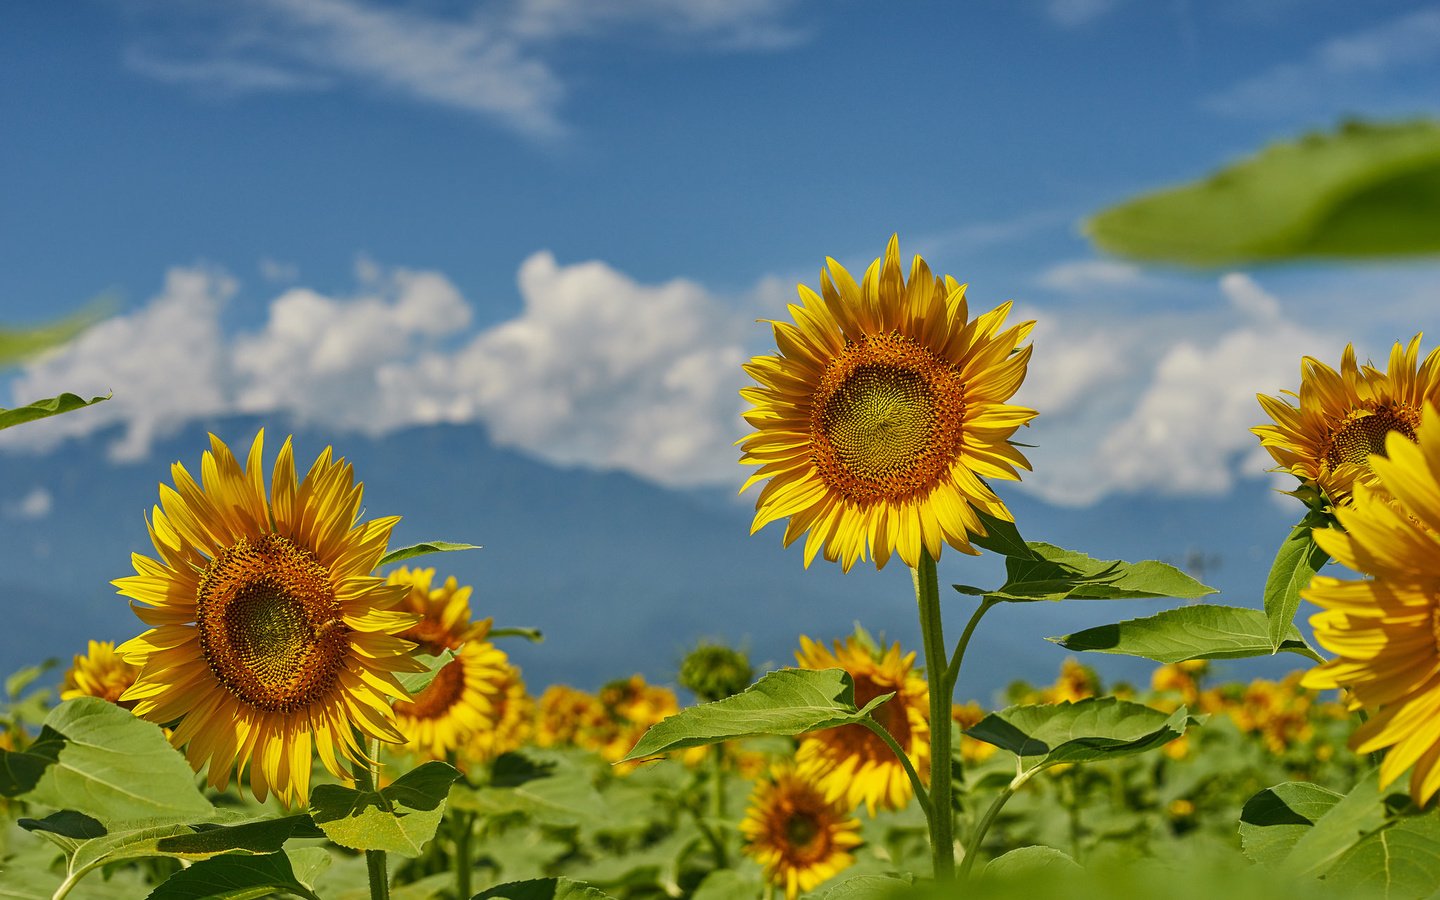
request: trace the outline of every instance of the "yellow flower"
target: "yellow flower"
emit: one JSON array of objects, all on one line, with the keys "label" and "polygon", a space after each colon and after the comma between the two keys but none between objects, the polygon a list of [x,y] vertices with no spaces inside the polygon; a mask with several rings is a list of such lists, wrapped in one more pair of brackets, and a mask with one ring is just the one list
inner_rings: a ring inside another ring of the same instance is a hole
[{"label": "yellow flower", "polygon": [[[879,695],[892,692],[896,695],[878,707],[872,715],[894,738],[923,778],[928,774],[929,747],[928,690],[927,681],[912,669],[915,653],[902,656],[898,642],[884,653],[874,653],[853,636],[834,645],[834,653],[803,635],[796,657],[800,667],[808,669],[842,668],[852,675],[856,707],[862,707]],[[802,738],[794,758],[797,768],[826,792],[826,796],[850,809],[863,802],[872,816],[878,807],[900,809],[908,803],[914,791],[902,764],[882,738],[861,725],[852,724],[810,733]]]},{"label": "yellow flower", "polygon": [[60,695],[62,701],[88,696],[98,697],[129,709],[134,707],[133,701],[120,701],[121,696],[134,682],[140,670],[117,655],[114,642],[89,640],[86,654],[75,654],[72,667],[65,673]]},{"label": "yellow flower", "polygon": [[1096,696],[1100,687],[1098,677],[1094,670],[1072,658],[1066,658],[1062,663],[1061,672],[1054,684],[1041,692],[1041,702],[1053,704],[1078,701]]},{"label": "yellow flower", "polygon": [[966,533],[985,534],[976,509],[1008,522],[1014,519],[983,478],[1016,480],[1029,463],[1008,440],[1036,411],[1006,404],[1023,380],[1032,348],[1018,348],[1034,326],[1030,321],[1001,331],[1011,303],[970,321],[964,286],[951,277],[935,278],[921,257],[915,256],[907,283],[902,276],[898,239],[892,236],[883,259],[874,261],[860,285],[832,258],[821,275],[821,294],[799,285],[802,304],[788,306],[794,322],[771,321],[779,355],[755,357],[744,369],[760,384],[740,391],[753,407],[744,417],[757,430],[742,442],[742,463],[760,466],[741,490],[769,478],[758,498],[752,533],[773,521],[790,518],[782,540],[787,547],[806,531],[805,566],[820,552],[847,570],[870,553],[881,568],[894,552],[910,567],[919,564],[922,546],[937,559],[944,544],[974,554]]},{"label": "yellow flower", "polygon": [[772,780],[763,781],[754,789],[746,817],[739,826],[745,840],[745,852],[760,864],[769,883],[785,890],[787,900],[794,900],[800,892],[808,892],[854,863],[851,850],[862,842],[857,819],[847,817],[847,809],[827,798],[824,792],[802,775],[783,765],[772,770]]},{"label": "yellow flower", "polygon": [[421,620],[401,635],[405,639],[413,641],[418,645],[418,652],[436,655],[447,649],[455,649],[469,639],[483,639],[488,633],[492,619],[472,623],[469,602],[472,591],[470,586],[461,587],[451,575],[440,588],[432,588],[435,569],[411,569],[402,567],[388,574],[387,584],[407,586],[408,592],[401,607],[420,616]]},{"label": "yellow flower", "polygon": [[[609,718],[610,726],[599,750],[601,757],[615,764],[628,753],[651,726],[679,711],[678,699],[673,691],[663,687],[648,685],[640,674],[635,674],[629,678],[610,683],[601,689],[599,699]],[[616,765],[613,769],[619,774],[625,774],[640,766],[640,760]]]},{"label": "yellow flower", "polygon": [[574,688],[563,685],[551,685],[542,694],[537,708],[535,733],[536,743],[542,747],[573,745],[585,749],[597,750],[606,742],[599,737],[611,727],[609,717],[599,698]]},{"label": "yellow flower", "polygon": [[1335,511],[1342,529],[1316,529],[1313,536],[1321,548],[1346,566],[1371,577],[1354,581],[1316,575],[1302,595],[1324,609],[1310,619],[1318,642],[1338,657],[1305,673],[1301,683],[1308,688],[1348,688],[1355,703],[1372,714],[1353,734],[1349,745],[1360,754],[1389,748],[1379,769],[1382,788],[1413,767],[1409,790],[1416,803],[1423,804],[1440,789],[1440,648],[1440,479],[1440,431],[1432,408],[1415,444],[1403,433],[1386,439],[1387,458],[1373,455],[1369,461],[1379,485],[1374,489],[1357,481],[1352,506]]},{"label": "yellow flower", "polygon": [[[960,740],[960,750],[963,761],[967,764],[977,764],[991,757],[998,749],[995,745],[980,741],[963,734]],[[985,716],[987,712],[977,703],[972,702],[965,704],[952,704],[952,718],[962,730],[976,726]]]},{"label": "yellow flower", "polygon": [[1281,392],[1298,401],[1298,405],[1283,397],[1256,395],[1261,405],[1275,423],[1251,428],[1282,470],[1290,471],[1306,486],[1319,489],[1334,507],[1348,504],[1354,481],[1371,479],[1371,454],[1385,455],[1387,435],[1397,433],[1413,442],[1425,402],[1440,403],[1440,348],[1431,352],[1422,363],[1418,360],[1421,336],[1417,334],[1406,347],[1393,344],[1387,373],[1370,365],[1358,366],[1352,345],[1345,346],[1339,373],[1312,357],[1303,357],[1300,393]]},{"label": "yellow flower", "polygon": [[1243,732],[1258,734],[1271,754],[1280,755],[1293,745],[1307,741],[1313,737],[1314,731],[1310,715],[1311,699],[1310,694],[1297,690],[1300,674],[1293,673],[1281,682],[1257,679],[1246,685],[1239,704],[1228,708],[1231,718]]},{"label": "yellow flower", "polygon": [[349,465],[326,448],[299,482],[288,437],[276,460],[268,496],[263,482],[263,430],[255,438],[243,469],[225,444],[211,435],[211,450],[203,454],[199,484],[178,461],[171,468],[175,487],[163,485],[148,528],[159,559],[132,555],[137,574],[113,582],[150,629],[119,647],[118,654],[143,670],[121,699],[135,702],[135,715],[175,727],[171,737],[197,771],[208,763],[210,785],[224,790],[235,765],[261,801],[272,791],[287,805],[306,801],[313,754],[337,777],[350,777],[342,760],[358,765],[367,759],[353,734],[403,743],[389,702],[406,696],[394,673],[419,670],[410,653],[413,645],[398,637],[416,618],[393,609],[406,591],[372,575],[398,516],[357,523],[363,493]]},{"label": "yellow flower", "polygon": [[496,683],[497,693],[491,700],[491,711],[482,727],[475,734],[468,748],[468,756],[483,762],[489,762],[502,754],[519,748],[529,739],[533,731],[535,700],[528,694],[519,668],[509,663],[502,653],[502,674]]},{"label": "yellow flower", "polygon": [[423,757],[444,760],[449,752],[459,750],[469,744],[476,734],[489,726],[506,676],[507,660],[505,654],[485,640],[471,640],[460,646],[454,658],[439,669],[433,680],[410,701],[396,701],[394,709],[398,727],[408,738],[407,749]]}]

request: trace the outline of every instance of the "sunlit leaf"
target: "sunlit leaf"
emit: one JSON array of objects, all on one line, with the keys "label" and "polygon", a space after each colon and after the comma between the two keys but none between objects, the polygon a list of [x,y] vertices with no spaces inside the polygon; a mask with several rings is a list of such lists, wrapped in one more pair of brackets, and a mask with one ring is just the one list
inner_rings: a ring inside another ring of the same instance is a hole
[{"label": "sunlit leaf", "polygon": [[1396,256],[1440,253],[1440,122],[1416,121],[1391,124],[1350,122],[1331,133],[1307,135],[1297,140],[1273,145],[1202,180],[1138,197],[1099,213],[1086,223],[1086,232],[1102,250],[1139,259],[1192,265],[1235,266],[1259,261],[1303,258]]},{"label": "sunlit leaf", "polygon": [[357,850],[382,850],[412,857],[419,856],[423,847],[433,836],[443,814],[450,786],[459,776],[459,772],[447,763],[432,760],[414,769],[379,791],[363,791],[327,784],[316,786],[311,795],[311,817],[329,839],[342,846]]},{"label": "sunlit leaf", "polygon": [[1122,757],[1154,749],[1182,735],[1188,723],[1188,714],[1184,706],[1169,714],[1135,703],[1105,697],[1085,699],[1072,703],[1015,706],[988,715],[964,734],[1010,751],[1020,757],[1023,769],[1032,770],[1060,763],[1078,763]]},{"label": "sunlit leaf", "polygon": [[[1069,635],[1047,639],[1071,650],[1100,652],[1141,657],[1164,663],[1175,663],[1196,659],[1230,659],[1269,655],[1275,652],[1269,639],[1269,621],[1262,611],[1245,608],[1198,604],[1161,611],[1154,615],[1086,629]],[[1290,625],[1278,649],[1315,658],[1315,653],[1306,643],[1294,625]]]},{"label": "sunlit leaf", "polygon": [[420,556],[434,553],[459,551],[483,548],[479,545],[438,541],[431,542],[423,542],[392,550],[383,557],[377,565],[377,568]]},{"label": "sunlit leaf", "polygon": [[1427,815],[1404,816],[1394,820],[1388,826],[1366,836],[1347,851],[1325,873],[1325,883],[1340,889],[1386,898],[1432,897],[1440,887],[1440,817],[1432,813]]},{"label": "sunlit leaf", "polygon": [[1386,798],[1394,789],[1383,793],[1378,786],[1378,769],[1371,772],[1353,789],[1338,801],[1301,835],[1279,866],[1281,872],[1292,877],[1317,877],[1322,875],[1365,837],[1385,826],[1388,812]]},{"label": "sunlit leaf", "polygon": [[1027,542],[1030,557],[1009,556],[1006,561],[1006,582],[1000,587],[990,591],[966,585],[953,585],[957,591],[994,601],[1019,602],[1072,599],[1146,599],[1164,597],[1190,599],[1214,593],[1214,589],[1199,582],[1172,566],[1154,560],[1131,563],[1118,560],[1097,560],[1085,554],[1042,542]]},{"label": "sunlit leaf", "polygon": [[1341,799],[1342,795],[1315,784],[1303,782],[1286,782],[1261,791],[1247,801],[1241,811],[1239,830],[1243,851],[1253,862],[1275,866],[1286,857],[1300,838]]},{"label": "sunlit leaf", "polygon": [[28,422],[72,411],[96,404],[109,399],[111,395],[97,396],[87,400],[77,395],[66,392],[56,397],[36,401],[26,406],[10,409],[0,408],[0,429],[5,429]]},{"label": "sunlit leaf", "polygon": [[878,705],[894,695],[889,693],[876,697],[862,709],[855,708],[853,679],[842,669],[782,669],[767,674],[742,693],[717,701],[687,708],[651,727],[624,759],[641,759],[672,751],[760,734],[791,735],[858,722]]},{"label": "sunlit leaf", "polygon": [[426,667],[424,671],[418,672],[406,672],[397,674],[397,679],[406,690],[413,696],[418,694],[431,684],[441,669],[456,659],[456,654],[452,651],[447,649],[436,655],[418,653],[414,655],[415,660]]},{"label": "sunlit leaf", "polygon": [[1268,621],[1268,634],[1273,647],[1278,651],[1294,629],[1292,624],[1301,600],[1300,591],[1307,587],[1312,576],[1330,560],[1328,554],[1317,546],[1313,538],[1313,529],[1328,522],[1327,517],[1312,511],[1294,527],[1279,549],[1266,581],[1264,592],[1264,608]]}]

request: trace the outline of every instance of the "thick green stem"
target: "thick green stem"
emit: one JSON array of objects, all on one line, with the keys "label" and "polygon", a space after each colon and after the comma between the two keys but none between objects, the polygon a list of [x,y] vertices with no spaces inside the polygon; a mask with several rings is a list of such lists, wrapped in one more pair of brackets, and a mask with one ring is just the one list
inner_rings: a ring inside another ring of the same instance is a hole
[{"label": "thick green stem", "polygon": [[456,835],[455,851],[456,857],[454,865],[456,874],[457,896],[463,900],[473,894],[472,883],[472,843],[475,813],[463,812],[457,816],[458,831]]},{"label": "thick green stem", "polygon": [[982,847],[984,838],[988,831],[1008,800],[1037,770],[1019,773],[997,796],[987,809],[971,836],[960,869],[960,875],[962,879],[968,878]]},{"label": "thick green stem", "polygon": [[928,813],[934,874],[937,881],[951,881],[955,875],[952,798],[951,698],[946,688],[949,666],[946,656],[935,562],[927,549],[922,548],[919,564],[912,570],[918,605],[929,691],[930,720],[930,809]]},{"label": "thick green stem", "polygon": [[[369,762],[363,765],[357,765],[354,771],[357,791],[369,792],[377,791],[378,782],[378,767],[379,743],[378,739],[367,739],[357,731],[356,738],[360,745],[365,747]],[[372,900],[389,900],[389,891],[386,853],[382,850],[366,850],[365,855],[370,884]]]},{"label": "thick green stem", "polygon": [[[725,822],[728,817],[726,807],[726,783],[725,746],[723,742],[712,746],[712,757],[711,812],[713,820],[717,823]],[[727,848],[722,834],[715,834],[714,839],[714,847],[716,855],[716,868],[729,868]]]}]

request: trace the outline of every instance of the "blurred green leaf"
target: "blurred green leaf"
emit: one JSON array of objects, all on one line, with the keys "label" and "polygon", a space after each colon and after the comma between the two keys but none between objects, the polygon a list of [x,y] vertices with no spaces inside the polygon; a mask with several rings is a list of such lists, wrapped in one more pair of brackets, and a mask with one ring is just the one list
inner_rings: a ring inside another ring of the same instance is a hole
[{"label": "blurred green leaf", "polygon": [[41,734],[27,750],[15,752],[0,751],[0,794],[23,797],[28,801],[52,807],[77,809],[110,826],[148,819],[185,819],[196,821],[213,817],[214,809],[195,786],[194,773],[181,754],[168,743],[159,727],[99,698],[83,697],[60,704],[47,716]]},{"label": "blurred green leaf", "polygon": [[447,649],[436,655],[418,653],[414,655],[415,660],[426,667],[424,671],[399,673],[396,677],[404,688],[413,696],[417,695],[430,685],[441,669],[456,659],[456,654],[452,651]]},{"label": "blurred green leaf", "polygon": [[1166,597],[1190,599],[1214,593],[1214,589],[1204,585],[1172,566],[1154,560],[1132,563],[1116,560],[1096,560],[1085,554],[1042,542],[1028,542],[1029,557],[1009,556],[1006,561],[1007,580],[1000,588],[990,591],[966,585],[953,585],[957,591],[994,601],[1019,602],[1071,599],[1144,599]]},{"label": "blurred green leaf", "polygon": [[66,343],[109,313],[116,303],[112,298],[102,297],[93,301],[80,311],[62,319],[36,327],[25,329],[0,329],[0,367],[6,367],[22,361],[46,349]]},{"label": "blurred green leaf", "polygon": [[1440,251],[1440,123],[1424,120],[1398,123],[1346,123],[1333,133],[1313,133],[1294,141],[1275,144],[1198,182],[1147,194],[1101,212],[1086,222],[1085,229],[1097,246],[1106,251],[1143,260],[1205,266],[1233,266],[1262,261],[1308,258],[1354,258],[1430,254]]},{"label": "blurred green leaf", "polygon": [[1405,816],[1392,821],[1390,825],[1363,838],[1335,862],[1325,873],[1325,883],[1341,888],[1388,898],[1431,897],[1440,887],[1440,818],[1432,813],[1427,815]]},{"label": "blurred green leaf", "polygon": [[1057,849],[1045,846],[1033,845],[1013,849],[988,862],[982,873],[982,877],[989,879],[1005,879],[1026,876],[1033,872],[1053,869],[1063,872],[1068,871],[1079,872],[1082,868],[1071,856]]},{"label": "blurred green leaf", "polygon": [[1294,631],[1293,622],[1301,600],[1300,591],[1307,587],[1313,575],[1329,561],[1329,557],[1314,541],[1312,532],[1315,527],[1324,525],[1330,521],[1329,517],[1312,510],[1294,527],[1279,549],[1266,581],[1264,592],[1264,608],[1268,621],[1268,632],[1273,649],[1278,652]]},{"label": "blurred green leaf", "polygon": [[419,856],[423,847],[433,836],[443,814],[450,786],[459,776],[459,772],[447,763],[432,760],[403,775],[388,786],[378,791],[362,791],[329,784],[316,785],[311,794],[311,817],[331,841],[354,850],[382,850],[412,857]]},{"label": "blurred green leaf", "polygon": [[0,409],[0,429],[5,429],[28,422],[68,412],[90,406],[109,399],[111,395],[99,396],[86,400],[79,396],[67,392],[56,397],[37,401],[26,406],[12,409]]},{"label": "blurred green leaf", "polygon": [[9,702],[15,702],[31,684],[58,665],[58,660],[50,657],[38,665],[25,667],[11,674],[5,681],[5,691]]},{"label": "blurred green leaf", "polygon": [[873,900],[891,896],[907,888],[913,883],[911,879],[894,876],[869,874],[855,876],[842,880],[818,893],[819,900]]},{"label": "blurred green leaf", "polygon": [[471,900],[612,900],[603,891],[584,883],[561,877],[507,883],[495,886],[474,896]]},{"label": "blurred green leaf", "polygon": [[450,552],[483,548],[479,545],[438,541],[419,543],[396,549],[386,554],[377,565],[377,568],[420,556],[440,552]]},{"label": "blurred green leaf", "polygon": [[[1268,655],[1274,653],[1269,636],[1269,621],[1262,611],[1245,608],[1198,604],[1165,610],[1152,616],[1087,629],[1068,635],[1047,639],[1068,649],[1135,656],[1171,664],[1194,659],[1232,659]],[[1278,649],[1317,659],[1316,655],[1292,623]]]},{"label": "blurred green leaf", "polygon": [[672,751],[760,734],[791,735],[858,722],[877,706],[893,696],[891,692],[875,698],[862,709],[855,708],[853,679],[842,669],[782,669],[767,674],[742,693],[717,701],[687,708],[651,727],[623,760],[632,760],[655,756]]},{"label": "blurred green leaf", "polygon": [[1031,771],[1061,763],[1081,763],[1120,757],[1154,749],[1183,735],[1189,715],[1184,706],[1169,714],[1135,703],[1105,697],[1086,699],[1071,703],[1016,706],[988,715],[964,734],[1010,751],[1018,756],[1024,770]]},{"label": "blurred green leaf", "polygon": [[[764,885],[757,870],[716,869],[708,874],[696,889],[691,900],[754,900],[764,893]],[[828,900],[828,892],[824,897]]]},{"label": "blurred green leaf", "polygon": [[149,894],[147,900],[247,900],[274,896],[276,888],[295,895],[319,900],[311,888],[298,878],[289,856],[282,851],[260,856],[222,856],[204,860],[174,874]]},{"label": "blurred green leaf", "polygon": [[1286,782],[1261,791],[1247,801],[1241,811],[1239,830],[1243,851],[1254,862],[1270,866],[1278,865],[1290,852],[1298,840],[1344,796],[1318,785],[1305,782]]}]

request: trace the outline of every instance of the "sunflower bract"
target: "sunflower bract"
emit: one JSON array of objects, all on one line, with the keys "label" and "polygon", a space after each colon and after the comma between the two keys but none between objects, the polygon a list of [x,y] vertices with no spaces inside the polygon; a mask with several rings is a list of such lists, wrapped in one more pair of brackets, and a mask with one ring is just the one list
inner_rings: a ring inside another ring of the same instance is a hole
[{"label": "sunflower bract", "polygon": [[1037,412],[1006,403],[1025,378],[1031,347],[1021,347],[1034,322],[1003,328],[1011,303],[970,320],[964,285],[949,277],[937,278],[917,255],[906,281],[901,271],[898,238],[892,236],[884,257],[873,262],[860,285],[832,258],[821,275],[821,293],[799,285],[801,304],[788,306],[793,322],[771,322],[779,355],[754,357],[744,368],[760,385],[740,392],[753,405],[744,418],[757,430],[742,441],[742,463],[759,467],[741,490],[768,479],[757,500],[752,533],[774,521],[789,519],[782,541],[787,546],[806,533],[805,566],[821,553],[847,570],[869,554],[880,568],[896,553],[908,566],[918,565],[922,547],[938,558],[944,544],[975,554],[966,533],[985,534],[976,510],[1009,522],[1012,516],[984,479],[1016,479],[1030,464],[1008,439]]}]

